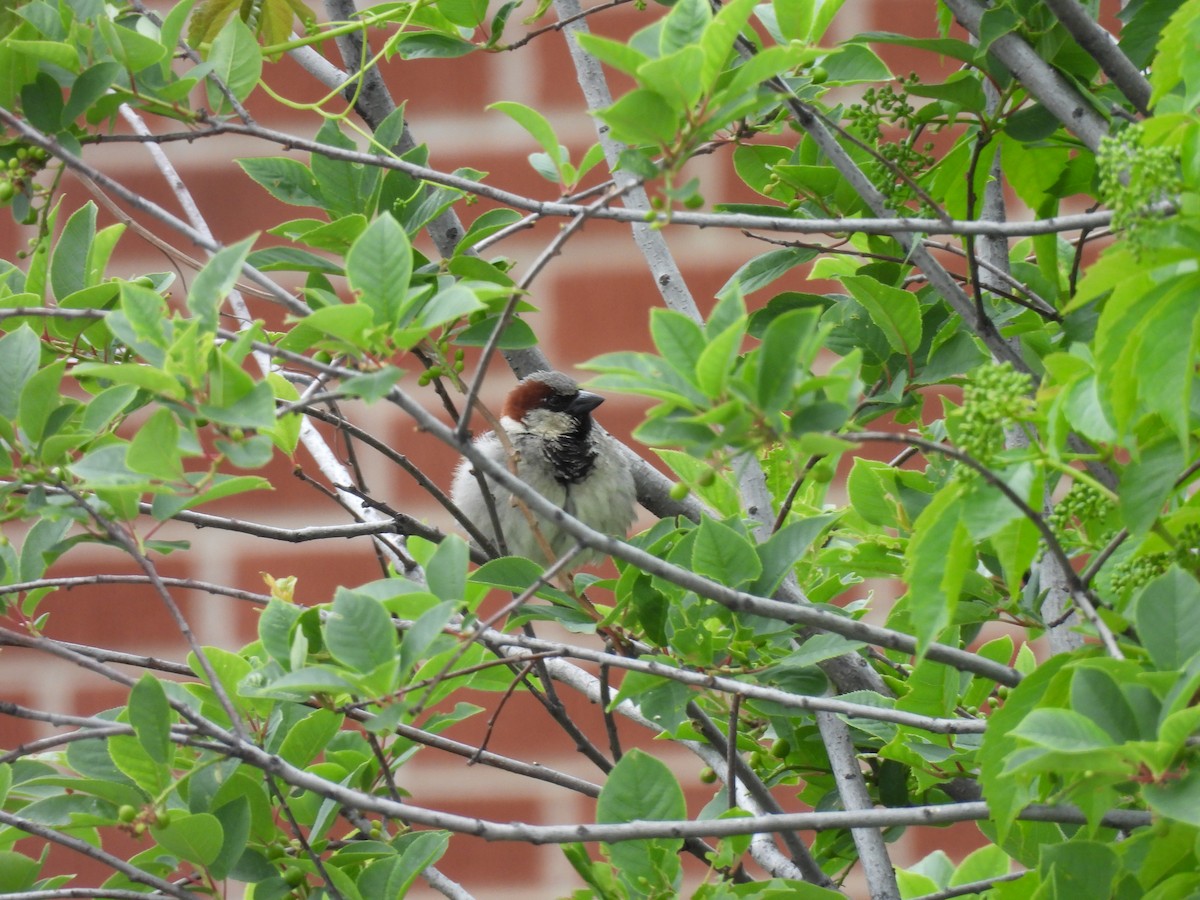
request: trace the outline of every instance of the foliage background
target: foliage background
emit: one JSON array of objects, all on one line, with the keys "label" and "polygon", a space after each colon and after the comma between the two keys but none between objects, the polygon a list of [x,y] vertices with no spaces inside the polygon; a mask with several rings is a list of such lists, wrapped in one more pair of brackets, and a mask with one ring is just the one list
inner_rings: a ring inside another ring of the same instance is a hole
[{"label": "foliage background", "polygon": [[[527,135],[484,107],[495,100],[519,100],[548,114],[575,160],[591,142],[591,126],[576,97],[560,37],[552,32],[507,55],[473,54],[452,60],[395,61],[383,69],[407,107],[418,140],[430,143],[433,165],[444,172],[466,164],[495,173],[490,180],[525,196],[548,197],[554,192],[530,170],[523,157],[537,147]],[[564,255],[554,261],[535,285],[536,302],[543,309],[528,319],[556,364],[573,365],[606,351],[651,349],[645,311],[658,305],[654,280],[637,260],[623,225],[593,221],[567,243]],[[300,576],[299,598],[305,603],[328,601],[337,585],[358,583],[374,561],[369,547],[314,550],[313,545],[256,544],[236,535],[197,535],[190,526],[167,524],[154,533],[157,539],[192,539],[195,551],[165,558],[162,573],[261,591],[259,572]],[[1170,516],[1160,525],[1186,550],[1189,540],[1181,535],[1193,515],[1180,494],[1173,500],[1161,484],[1186,470],[1190,456],[1190,374],[1184,375],[1184,392],[1132,390],[1135,415],[1119,422],[1121,434],[1109,434],[1087,417],[1095,410],[1074,408],[1065,415],[1071,426],[1087,421],[1093,439],[1110,441],[1120,466],[1142,447],[1159,447],[1165,433],[1174,431],[1182,458],[1171,450],[1150,478],[1155,486],[1134,517],[1114,520],[1111,511],[1085,510],[1096,524],[1075,550],[1086,556],[1122,522],[1143,534],[1158,525],[1156,509]],[[41,601],[36,612],[52,611],[44,633],[54,637],[179,659],[174,630],[156,597],[144,588],[124,587],[116,599],[112,587],[64,592]],[[258,144],[236,136],[167,147],[182,162],[197,161],[185,176],[217,237],[229,243],[298,212],[280,210],[227,159],[264,153]],[[7,697],[32,708],[66,710],[70,696],[86,714],[128,702],[126,691],[73,679],[74,670],[35,652],[7,649],[0,671]],[[712,298],[742,262],[767,248],[741,239],[735,232],[674,227],[663,230],[686,274],[689,287],[707,314]],[[1167,148],[1167,172],[1144,177],[1148,185],[1125,206],[1158,199],[1161,186],[1176,187],[1175,177],[1195,178],[1188,164],[1194,142],[1193,102],[1186,60],[1162,78],[1162,100],[1171,108],[1148,133],[1150,143]],[[585,821],[592,817],[588,803],[563,804],[556,793],[530,792],[524,779],[507,795],[495,789],[503,781],[490,773],[477,776],[487,784],[488,799],[458,780],[461,768],[454,766],[462,797],[436,806],[496,820]],[[289,527],[342,520],[330,505],[306,490],[276,490],[266,504],[255,495],[221,501],[211,508],[216,513]],[[259,618],[246,604],[183,591],[178,598],[202,644],[233,648],[254,636]],[[405,452],[438,482],[445,485],[453,454],[413,431],[410,418],[389,413],[381,403],[364,410],[351,403],[347,409],[374,433]],[[1006,156],[1006,173],[1023,199],[1039,198],[1048,205],[1042,215],[1087,206],[1083,196],[1037,179],[1041,170],[1030,160],[1066,158],[1052,139],[1045,143],[1033,141]],[[1110,783],[1120,786],[1119,797],[1097,789],[1099,801],[1116,803],[1127,794],[1130,777],[1160,781],[1165,791],[1191,789],[1191,780],[1176,777],[1186,770],[1185,737],[1156,750],[1149,773],[1138,773],[1139,757],[1127,758],[1107,748],[1097,752],[1113,765]],[[554,849],[489,845],[471,838],[455,838],[445,864],[454,872],[460,859],[495,860],[494,873],[515,857],[548,874],[563,867]],[[126,145],[88,150],[87,160],[149,198],[169,201],[158,175]],[[685,172],[700,177],[705,201],[762,201],[738,182],[726,148],[690,163]],[[423,512],[421,494],[379,457],[363,461],[372,494],[415,516]],[[1175,293],[1153,308],[1160,311],[1158,329],[1140,340],[1154,348],[1169,335],[1177,350],[1161,358],[1190,361],[1195,356],[1184,324],[1192,322],[1186,302],[1170,305]],[[90,575],[97,571],[137,570],[116,551],[80,545],[55,564],[52,575]],[[1160,250],[1185,269],[1190,235],[1185,223],[1177,231],[1157,231],[1113,265],[1119,273]],[[876,4],[849,3],[835,20],[826,45],[872,28],[897,29],[894,15],[880,14]],[[915,67],[925,81],[944,80],[957,65],[928,53],[913,54],[877,47],[898,74]],[[310,114],[282,113],[259,92],[250,98],[250,112],[293,134],[313,136],[317,125]],[[752,309],[783,288],[820,294],[843,289],[836,280],[807,280],[808,265],[787,270],[782,279],[749,300]],[[592,19],[595,30],[622,38],[664,11],[654,5],[641,12],[625,7]],[[534,259],[558,227],[552,222],[505,242],[502,251],[526,264]],[[501,718],[491,749],[526,750],[523,727],[516,724],[524,699],[517,699]],[[285,59],[264,69],[268,81],[293,99],[306,96],[308,80]],[[1186,671],[1191,648],[1184,622],[1169,615],[1163,632],[1180,634],[1184,648],[1169,658],[1150,652],[1149,664],[1169,672]],[[169,269],[156,249],[119,257],[108,274],[136,275]],[[639,420],[644,406],[616,399],[604,407],[604,423],[624,437]],[[1113,361],[1106,389],[1132,384],[1147,360],[1160,358],[1150,353]],[[5,743],[10,746],[46,732],[6,718]],[[1173,609],[1185,614],[1194,587],[1186,580],[1162,589],[1176,599]],[[1094,75],[1084,60],[1065,51],[1055,62],[1086,81]],[[266,469],[266,477],[279,487],[291,483],[290,463],[279,457]],[[1049,266],[1043,240],[1038,274],[1026,267],[1019,276],[1042,287]],[[1077,365],[1064,360],[1056,376],[1078,393]],[[1064,256],[1055,275],[1064,305],[1072,283]],[[61,228],[71,207],[85,196],[81,188],[67,180],[68,203],[58,220]],[[923,21],[914,15],[912,24],[930,38],[937,33],[932,5]],[[1094,778],[1100,757],[1071,758],[1069,764]],[[1163,549],[1147,538],[1139,551],[1161,569]],[[853,586],[838,598],[841,603],[865,596],[873,582]],[[1183,847],[1193,825],[1170,825],[1172,842]],[[1144,22],[1163,23],[1168,5],[1150,4]],[[475,723],[453,733],[466,741],[479,740],[483,728]],[[1130,303],[1162,284],[1128,285]],[[1080,867],[1101,853],[1090,842],[1079,849]],[[1071,177],[1091,189],[1093,173],[1082,164]],[[461,120],[447,114],[447,97],[463,104],[466,114]],[[1041,49],[1065,46],[1059,33],[1049,30]],[[283,320],[265,304],[254,312],[278,326]],[[496,399],[505,382],[497,377],[485,397]],[[1016,16],[1038,4],[1002,5]],[[949,151],[950,137],[935,141],[935,155]],[[1043,353],[1057,336],[1040,345],[1037,333],[1028,343]],[[421,236],[416,245],[432,256],[432,244]],[[959,182],[946,181],[938,190],[961,191]],[[1158,403],[1147,419],[1138,403]],[[485,201],[467,212],[468,220],[490,205]],[[1049,393],[1037,417],[1054,409]],[[443,768],[426,779],[444,785]],[[1185,851],[1169,864],[1185,869]],[[620,92],[630,83],[617,76],[613,87]],[[1112,603],[1125,613],[1129,595]],[[203,149],[210,143],[223,148],[219,156]],[[587,706],[576,711],[599,725]],[[501,744],[506,726],[511,729],[511,745]],[[941,547],[934,547],[929,558],[946,558]],[[1178,177],[1173,163],[1177,155],[1185,164]],[[1059,799],[1052,786],[1047,786],[1044,799]],[[873,447],[875,455],[889,459],[887,448]],[[26,233],[12,238],[14,250],[22,245]],[[300,279],[279,276],[283,283],[295,287]],[[1054,209],[1059,193],[1068,196],[1061,209]],[[826,274],[843,274],[835,264],[827,264]],[[1114,94],[1101,90],[1101,109]],[[481,148],[500,150],[482,161]],[[120,243],[124,252],[134,240],[127,234]],[[1109,201],[1120,204],[1121,192],[1115,188]],[[957,396],[958,379],[951,377],[951,396]],[[1064,797],[1079,803],[1078,788]],[[1109,691],[1108,682],[1100,680],[1096,691]],[[930,413],[937,416],[937,401],[929,402]],[[1049,708],[1071,706],[1056,699]],[[986,639],[1000,633],[989,625]],[[20,529],[6,527],[20,541]],[[1179,318],[1167,317],[1168,310],[1178,310]],[[6,580],[18,581],[10,567]],[[10,316],[4,326],[20,324]],[[1129,668],[1109,670],[1129,675]]]}]

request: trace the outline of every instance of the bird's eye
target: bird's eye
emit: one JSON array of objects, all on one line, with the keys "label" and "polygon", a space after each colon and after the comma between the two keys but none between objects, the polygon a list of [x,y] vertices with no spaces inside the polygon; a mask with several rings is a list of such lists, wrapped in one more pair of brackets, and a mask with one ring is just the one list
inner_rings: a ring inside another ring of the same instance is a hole
[{"label": "bird's eye", "polygon": [[567,411],[578,395],[571,395],[556,393],[546,399],[545,406],[548,410],[556,412]]}]

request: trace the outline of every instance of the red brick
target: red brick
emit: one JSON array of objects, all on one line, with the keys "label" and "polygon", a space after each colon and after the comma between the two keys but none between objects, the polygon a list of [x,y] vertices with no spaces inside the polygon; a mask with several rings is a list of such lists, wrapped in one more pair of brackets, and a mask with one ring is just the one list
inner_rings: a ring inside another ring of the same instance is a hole
[{"label": "red brick", "polygon": [[[420,141],[420,124],[424,119],[441,118],[468,110],[477,111],[496,98],[490,87],[493,81],[495,59],[489,53],[475,52],[456,59],[442,59],[398,60],[383,64],[380,69],[397,103],[405,102],[407,114],[417,132],[417,140]],[[380,43],[372,39],[377,50]]]},{"label": "red brick", "polygon": [[[256,543],[236,559],[234,585],[250,591],[263,591],[262,571],[277,577],[297,576],[296,600],[304,606],[332,601],[334,589],[340,585],[353,586],[381,578],[383,574],[367,539],[363,538],[350,542],[308,544]],[[246,618],[254,618],[251,612]]]},{"label": "red brick", "polygon": [[[533,104],[539,108],[565,106],[581,107],[583,95],[578,83],[564,35],[552,32],[537,37],[519,53],[533,51],[535,61],[531,64],[538,73],[538,93]],[[655,4],[648,4],[645,10],[638,10],[631,4],[588,18],[589,31],[612,39],[625,40],[637,31],[650,25],[665,14],[665,10]],[[605,75],[614,100],[635,86],[632,78],[605,66]],[[539,27],[554,21],[553,15],[545,17],[533,27]]]},{"label": "red brick", "polygon": [[[129,689],[117,683],[105,680],[101,676],[79,671],[79,684],[74,692],[73,709],[74,714],[85,716],[93,716],[105,711],[126,706],[129,700]],[[183,661],[186,650],[181,639],[178,660]],[[140,677],[140,673],[127,669],[122,670],[136,679]]]},{"label": "red brick", "polygon": [[[181,640],[178,630],[163,601],[152,586],[147,584],[104,584],[61,589],[46,597],[38,607],[38,613],[51,613],[43,633],[54,639],[124,650],[151,648]],[[73,557],[69,555],[53,566],[48,574],[52,577],[77,577],[98,574],[144,574],[133,561],[113,550],[110,558],[106,553],[103,559],[96,555]],[[190,578],[189,562],[184,556],[153,560],[160,576]],[[170,594],[187,620],[197,599],[192,592],[176,588],[169,588]]]},{"label": "red brick", "polygon": [[[0,752],[11,750],[44,735],[43,726],[31,720],[8,715],[0,714]],[[40,702],[34,693],[9,683],[4,689],[4,700],[29,709],[37,709]],[[17,648],[5,647],[3,651],[3,659],[6,667],[15,671],[23,663],[34,664],[39,655],[32,651]]]}]

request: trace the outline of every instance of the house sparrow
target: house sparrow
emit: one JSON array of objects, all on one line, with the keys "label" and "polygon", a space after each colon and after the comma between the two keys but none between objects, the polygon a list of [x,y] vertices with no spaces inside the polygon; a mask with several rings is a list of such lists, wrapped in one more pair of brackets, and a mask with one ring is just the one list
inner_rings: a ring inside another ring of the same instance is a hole
[{"label": "house sparrow", "polygon": [[[580,390],[574,381],[560,372],[542,371],[522,379],[509,394],[502,409],[501,424],[516,454],[516,475],[549,500],[596,531],[624,537],[634,518],[635,488],[630,466],[614,440],[593,424],[591,413],[604,399],[597,394]],[[510,490],[488,481],[508,553],[549,564],[523,509],[514,504]],[[476,473],[465,458],[456,471],[452,486],[451,499],[491,541],[497,540]],[[553,523],[538,516],[538,529],[557,557],[574,547],[576,539]],[[474,447],[507,469],[506,449],[493,431],[476,438]],[[595,558],[595,553],[583,553],[574,562],[573,569]]]}]

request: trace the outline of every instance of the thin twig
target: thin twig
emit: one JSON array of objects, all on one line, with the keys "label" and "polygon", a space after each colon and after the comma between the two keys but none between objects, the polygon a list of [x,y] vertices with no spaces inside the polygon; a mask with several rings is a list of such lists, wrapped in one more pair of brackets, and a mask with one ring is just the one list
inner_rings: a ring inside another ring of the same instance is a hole
[{"label": "thin twig", "polygon": [[121,873],[133,881],[180,900],[195,900],[195,895],[173,884],[146,872],[118,857],[81,839],[19,816],[0,810],[0,823],[70,849],[99,862],[111,869]]}]

